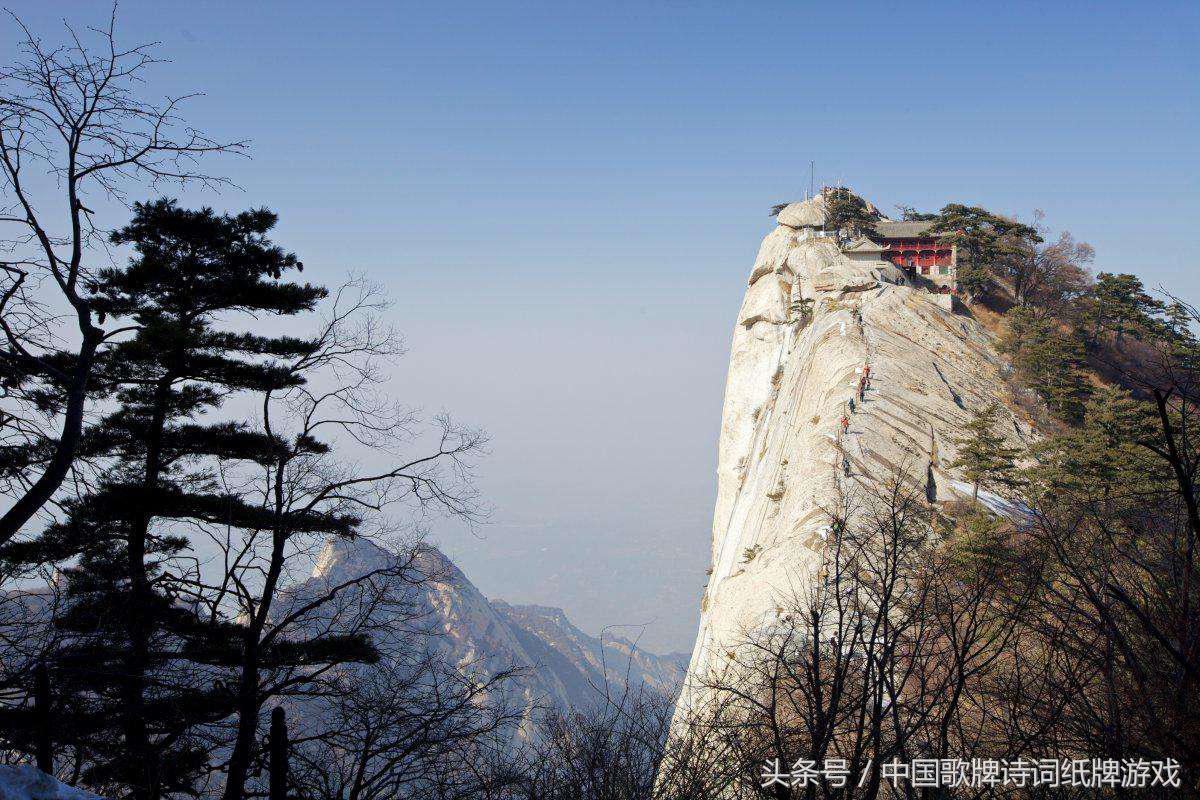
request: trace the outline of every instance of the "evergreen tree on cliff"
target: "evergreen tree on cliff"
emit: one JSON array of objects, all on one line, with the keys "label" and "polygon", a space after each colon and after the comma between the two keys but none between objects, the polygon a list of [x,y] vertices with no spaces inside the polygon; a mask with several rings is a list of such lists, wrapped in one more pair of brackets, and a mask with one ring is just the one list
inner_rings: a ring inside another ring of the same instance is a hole
[{"label": "evergreen tree on cliff", "polygon": [[874,234],[874,224],[880,217],[863,199],[844,187],[834,187],[823,190],[823,195],[826,205],[826,227],[833,230],[846,231],[853,237],[870,236]]},{"label": "evergreen tree on cliff", "polygon": [[973,485],[973,500],[978,501],[979,488],[1014,487],[1020,483],[1015,462],[1021,451],[1006,445],[1005,438],[995,432],[1000,423],[999,406],[995,402],[973,412],[972,417],[963,427],[960,436],[954,440],[958,450],[957,458],[950,466],[961,471],[964,478]]},{"label": "evergreen tree on cliff", "polygon": [[1075,424],[1082,420],[1085,404],[1091,389],[1086,373],[1085,343],[1072,326],[1033,306],[1016,307],[1005,316],[1006,330],[999,343],[1000,351],[1010,354],[1023,381],[1040,395],[1054,414],[1064,421]]},{"label": "evergreen tree on cliff", "polygon": [[[313,345],[306,340],[235,332],[223,327],[230,315],[293,315],[311,310],[326,290],[283,280],[284,273],[303,268],[298,259],[266,238],[277,217],[265,209],[232,216],[180,209],[170,199],[136,205],[132,223],[112,236],[115,245],[132,245],[135,253],[128,266],[101,271],[90,285],[94,309],[128,324],[131,336],[112,348],[103,365],[103,380],[117,406],[85,437],[80,454],[103,466],[88,493],[66,506],[64,519],[30,542],[9,545],[3,555],[11,563],[76,563],[66,569],[66,611],[55,622],[63,634],[50,662],[59,697],[71,696],[73,742],[88,766],[84,782],[144,800],[187,791],[207,760],[205,749],[194,737],[195,727],[233,712],[233,694],[226,685],[238,661],[239,625],[224,619],[189,562],[188,533],[204,523],[241,528],[270,528],[271,512],[222,488],[223,465],[274,463],[288,444],[238,422],[204,420],[231,394],[292,386],[302,379],[275,361],[305,354]],[[357,519],[313,514],[291,526],[343,534],[351,532]],[[302,661],[331,642],[292,643],[290,657]],[[345,642],[346,649],[371,657],[366,642]]]},{"label": "evergreen tree on cliff", "polygon": [[953,203],[944,206],[928,231],[932,234],[941,234],[958,247],[961,255],[957,278],[959,287],[970,297],[977,297],[987,293],[992,288],[994,275],[1003,272],[1002,265],[1006,259],[1023,257],[1029,244],[1041,242],[1042,238],[1035,228],[989,211],[981,207]]},{"label": "evergreen tree on cliff", "polygon": [[1131,274],[1117,274],[1101,272],[1097,278],[1084,312],[1084,320],[1088,328],[1089,343],[1098,342],[1101,332],[1112,332],[1116,346],[1122,345],[1126,334],[1142,332],[1147,333],[1159,332],[1163,326],[1158,318],[1168,310],[1164,303],[1153,298],[1146,292],[1141,280]]},{"label": "evergreen tree on cliff", "polygon": [[934,221],[938,219],[938,215],[935,213],[922,212],[913,207],[905,205],[901,205],[897,207],[901,214],[901,218],[906,221]]},{"label": "evergreen tree on cliff", "polygon": [[1147,404],[1136,400],[1127,391],[1111,386],[1102,386],[1087,401],[1081,424],[1042,442],[1037,449],[1037,466],[1030,471],[1032,493],[1053,503],[1068,499],[1086,503],[1115,502],[1124,506],[1169,489],[1171,477],[1154,459],[1143,443],[1153,441],[1155,421]]}]

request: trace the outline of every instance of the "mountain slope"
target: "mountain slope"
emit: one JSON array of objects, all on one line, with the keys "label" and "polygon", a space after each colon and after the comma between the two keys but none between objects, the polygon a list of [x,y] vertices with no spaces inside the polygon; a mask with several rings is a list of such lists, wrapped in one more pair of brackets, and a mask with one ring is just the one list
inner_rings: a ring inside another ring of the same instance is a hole
[{"label": "mountain slope", "polygon": [[683,665],[672,657],[655,655],[638,648],[634,642],[607,634],[601,639],[587,635],[571,624],[561,609],[534,605],[510,605],[501,601],[493,601],[492,605],[500,617],[506,620],[535,662],[547,665],[559,678],[567,690],[567,699],[571,706],[579,707],[595,701],[595,687],[604,687],[607,682],[613,692],[644,686],[667,698],[674,698],[682,678]]},{"label": "mountain slope", "polygon": [[[400,589],[406,619],[416,616],[421,627],[437,635],[428,640],[444,662],[493,675],[515,666],[525,671],[510,688],[509,699],[524,708],[527,727],[534,725],[540,708],[580,709],[601,701],[605,690],[619,695],[625,688],[645,688],[673,698],[683,676],[683,666],[676,659],[648,654],[626,639],[611,636],[593,637],[574,627],[559,608],[523,606],[488,600],[444,554],[431,546],[420,551],[415,568],[432,579]],[[337,584],[391,563],[395,557],[371,541],[331,539],[322,552],[310,578],[291,592],[294,599],[313,595],[326,585]]]}]

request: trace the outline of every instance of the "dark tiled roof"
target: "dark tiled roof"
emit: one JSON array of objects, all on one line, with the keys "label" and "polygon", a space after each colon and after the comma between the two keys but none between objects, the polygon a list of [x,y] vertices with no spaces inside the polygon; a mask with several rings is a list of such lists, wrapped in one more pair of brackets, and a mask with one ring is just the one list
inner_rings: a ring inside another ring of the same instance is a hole
[{"label": "dark tiled roof", "polygon": [[912,238],[921,236],[934,224],[929,221],[897,221],[885,220],[875,223],[875,230],[882,238]]},{"label": "dark tiled roof", "polygon": [[863,237],[850,244],[843,248],[845,252],[861,252],[878,253],[882,252],[886,249],[869,238]]}]

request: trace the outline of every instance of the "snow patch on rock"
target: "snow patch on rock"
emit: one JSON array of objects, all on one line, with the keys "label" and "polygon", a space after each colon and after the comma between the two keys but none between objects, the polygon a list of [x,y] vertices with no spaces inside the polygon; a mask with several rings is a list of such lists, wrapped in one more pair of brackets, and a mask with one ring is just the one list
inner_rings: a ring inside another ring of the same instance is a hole
[{"label": "snow patch on rock", "polygon": [[0,800],[101,800],[100,796],[67,785],[31,765],[0,765]]}]

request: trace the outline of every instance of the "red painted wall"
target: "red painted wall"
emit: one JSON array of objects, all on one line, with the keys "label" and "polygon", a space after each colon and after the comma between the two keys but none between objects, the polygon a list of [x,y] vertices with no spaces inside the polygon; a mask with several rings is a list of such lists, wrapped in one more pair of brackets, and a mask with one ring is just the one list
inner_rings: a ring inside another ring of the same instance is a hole
[{"label": "red painted wall", "polygon": [[951,265],[952,248],[932,237],[923,237],[914,239],[886,239],[882,243],[885,248],[884,257],[899,266],[928,266]]}]

